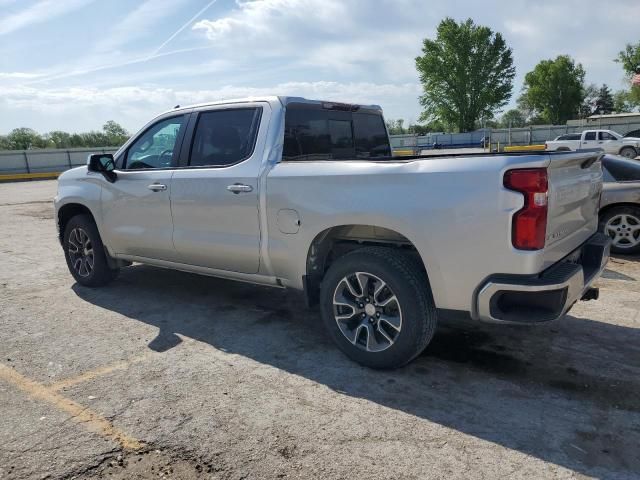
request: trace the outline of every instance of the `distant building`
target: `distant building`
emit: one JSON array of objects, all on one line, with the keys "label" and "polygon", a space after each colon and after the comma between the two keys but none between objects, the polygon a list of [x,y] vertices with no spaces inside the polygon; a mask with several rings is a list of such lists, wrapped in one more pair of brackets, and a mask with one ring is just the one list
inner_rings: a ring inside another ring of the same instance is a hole
[{"label": "distant building", "polygon": [[618,125],[636,124],[640,123],[640,112],[636,112],[634,113],[624,113],[600,115],[593,115],[585,119],[567,121],[567,126],[581,127],[585,126],[592,127],[596,127],[603,124],[603,128],[609,128],[609,126]]}]

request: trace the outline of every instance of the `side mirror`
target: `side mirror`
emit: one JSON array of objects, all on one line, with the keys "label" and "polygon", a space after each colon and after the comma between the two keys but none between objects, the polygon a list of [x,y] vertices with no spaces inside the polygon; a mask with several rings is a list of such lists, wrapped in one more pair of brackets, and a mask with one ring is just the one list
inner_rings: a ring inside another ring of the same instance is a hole
[{"label": "side mirror", "polygon": [[101,153],[99,154],[95,154],[89,155],[87,163],[88,167],[88,171],[100,173],[105,177],[105,179],[112,183],[118,178],[115,172],[115,162],[112,154]]}]

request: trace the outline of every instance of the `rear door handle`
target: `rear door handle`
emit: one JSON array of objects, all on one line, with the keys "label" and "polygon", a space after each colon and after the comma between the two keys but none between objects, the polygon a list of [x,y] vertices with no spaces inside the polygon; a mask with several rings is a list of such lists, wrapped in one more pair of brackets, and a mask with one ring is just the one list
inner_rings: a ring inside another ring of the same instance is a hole
[{"label": "rear door handle", "polygon": [[163,184],[152,184],[147,186],[147,188],[153,191],[157,192],[159,191],[163,191],[167,190],[167,186]]},{"label": "rear door handle", "polygon": [[235,194],[250,192],[254,189],[251,185],[249,185],[237,183],[227,186],[227,190]]}]

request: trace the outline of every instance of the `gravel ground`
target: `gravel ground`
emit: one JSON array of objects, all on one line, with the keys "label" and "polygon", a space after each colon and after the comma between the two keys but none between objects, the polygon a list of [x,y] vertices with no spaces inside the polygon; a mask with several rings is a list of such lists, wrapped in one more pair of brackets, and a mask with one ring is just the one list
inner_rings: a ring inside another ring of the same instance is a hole
[{"label": "gravel ground", "polygon": [[370,371],[349,361],[330,344],[321,327],[317,312],[305,309],[301,298],[294,293],[137,265],[123,270],[119,279],[104,289],[92,290],[73,284],[56,237],[51,201],[56,182],[0,184],[0,479],[55,478],[221,478],[415,479],[420,478],[638,478],[640,458],[640,258],[613,258],[600,282],[601,300],[580,303],[559,323],[535,327],[506,327],[444,318],[435,339],[422,356],[407,367],[393,372]]}]

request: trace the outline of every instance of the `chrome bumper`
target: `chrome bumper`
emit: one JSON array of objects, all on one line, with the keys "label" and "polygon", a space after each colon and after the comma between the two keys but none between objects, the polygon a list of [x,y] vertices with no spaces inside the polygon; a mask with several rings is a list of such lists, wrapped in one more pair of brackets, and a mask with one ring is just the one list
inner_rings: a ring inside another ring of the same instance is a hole
[{"label": "chrome bumper", "polygon": [[541,323],[556,320],[564,316],[576,301],[580,300],[591,285],[601,274],[608,261],[611,241],[608,236],[599,233],[594,235],[580,247],[564,259],[538,275],[493,275],[478,289],[476,297],[476,311],[474,316],[482,321],[505,323]]}]

